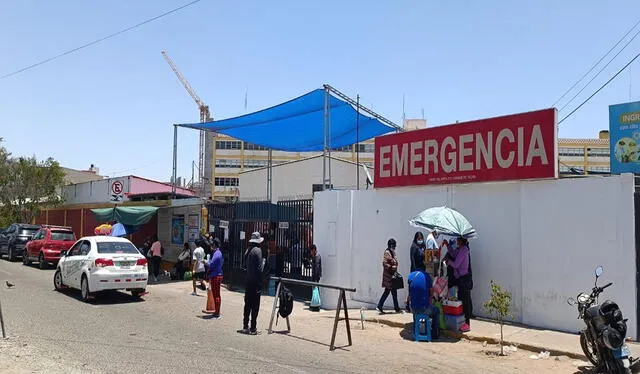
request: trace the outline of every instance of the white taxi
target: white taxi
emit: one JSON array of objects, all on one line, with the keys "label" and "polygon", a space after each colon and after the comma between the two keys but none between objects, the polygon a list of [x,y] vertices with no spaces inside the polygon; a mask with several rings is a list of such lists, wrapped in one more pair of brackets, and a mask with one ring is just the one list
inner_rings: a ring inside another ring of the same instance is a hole
[{"label": "white taxi", "polygon": [[96,292],[110,290],[126,290],[131,292],[134,297],[139,297],[144,294],[148,279],[147,260],[130,241],[124,238],[105,236],[94,236],[80,238],[68,251],[63,251],[54,276],[54,286],[56,290],[60,291],[66,288],[72,288],[81,290],[81,300],[86,301]]}]

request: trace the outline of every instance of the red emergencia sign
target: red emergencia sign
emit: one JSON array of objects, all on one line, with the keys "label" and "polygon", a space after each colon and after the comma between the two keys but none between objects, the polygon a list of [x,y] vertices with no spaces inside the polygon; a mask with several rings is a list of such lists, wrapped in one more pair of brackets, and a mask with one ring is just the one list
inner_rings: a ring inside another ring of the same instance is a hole
[{"label": "red emergencia sign", "polygon": [[556,149],[557,145],[556,109],[543,110],[424,129],[382,136],[375,138],[375,177],[374,184],[376,188],[438,184],[467,183],[529,179],[550,178],[557,177]]}]

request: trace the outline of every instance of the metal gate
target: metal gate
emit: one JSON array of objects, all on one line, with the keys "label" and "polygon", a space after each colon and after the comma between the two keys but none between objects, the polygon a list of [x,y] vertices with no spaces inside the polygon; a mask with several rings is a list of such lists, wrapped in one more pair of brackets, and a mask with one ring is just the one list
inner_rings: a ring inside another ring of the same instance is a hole
[{"label": "metal gate", "polygon": [[[260,232],[265,239],[263,246],[263,256],[267,261],[267,268],[265,272],[265,278],[273,274],[284,277],[307,280],[311,280],[311,271],[309,257],[310,247],[313,243],[313,200],[309,199],[299,200],[283,201],[273,204],[267,201],[226,203],[208,204],[209,225],[216,227],[211,234],[221,240],[224,260],[223,270],[225,283],[229,287],[242,286],[244,278],[244,253],[250,245],[249,240],[253,232]],[[291,290],[296,294],[296,290]]]},{"label": "metal gate", "polygon": [[278,224],[276,238],[276,245],[278,249],[278,253],[274,273],[278,276],[295,279],[306,280],[311,280],[310,248],[313,243],[313,199],[305,199],[303,200],[278,201]]}]

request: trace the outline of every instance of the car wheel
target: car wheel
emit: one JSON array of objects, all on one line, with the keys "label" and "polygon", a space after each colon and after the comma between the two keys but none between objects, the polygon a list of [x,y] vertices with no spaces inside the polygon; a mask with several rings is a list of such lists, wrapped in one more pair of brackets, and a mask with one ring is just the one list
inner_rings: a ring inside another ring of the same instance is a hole
[{"label": "car wheel", "polygon": [[39,269],[43,270],[48,268],[48,263],[45,261],[43,253],[41,252],[39,256]]},{"label": "car wheel", "polygon": [[146,292],[146,290],[144,289],[136,289],[131,291],[132,296],[137,299],[141,298]]},{"label": "car wheel", "polygon": [[13,246],[9,246],[8,249],[8,259],[10,262],[14,262],[16,259],[15,253],[15,249]]},{"label": "car wheel", "polygon": [[54,275],[54,286],[55,290],[60,292],[63,290],[64,286],[62,279],[61,270],[59,269],[57,269]]},{"label": "car wheel", "polygon": [[31,261],[30,260],[26,248],[25,251],[23,254],[23,259],[22,257],[23,263],[23,265],[27,266],[31,265]]},{"label": "car wheel", "polygon": [[83,274],[81,281],[81,300],[85,302],[87,302],[91,296],[87,277]]}]

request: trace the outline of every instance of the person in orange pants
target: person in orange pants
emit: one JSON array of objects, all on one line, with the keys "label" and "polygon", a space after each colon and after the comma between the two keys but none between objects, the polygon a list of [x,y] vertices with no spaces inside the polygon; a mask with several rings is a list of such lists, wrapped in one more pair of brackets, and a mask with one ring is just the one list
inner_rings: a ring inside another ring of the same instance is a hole
[{"label": "person in orange pants", "polygon": [[214,238],[212,242],[212,255],[209,264],[209,282],[214,304],[213,318],[218,319],[222,318],[220,313],[221,303],[221,296],[220,291],[223,278],[223,257],[221,252],[219,239]]}]

